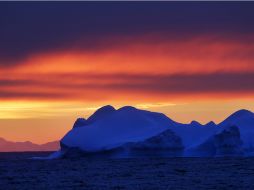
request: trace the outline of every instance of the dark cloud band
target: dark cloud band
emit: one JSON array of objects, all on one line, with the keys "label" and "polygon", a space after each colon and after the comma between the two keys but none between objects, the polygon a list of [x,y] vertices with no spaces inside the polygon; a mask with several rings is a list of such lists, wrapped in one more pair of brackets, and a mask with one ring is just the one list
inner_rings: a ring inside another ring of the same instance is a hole
[{"label": "dark cloud band", "polygon": [[149,33],[158,33],[163,32],[164,38],[176,39],[178,38],[183,39],[194,35],[207,34],[217,34],[236,39],[244,40],[246,36],[253,35],[254,31],[253,19],[254,17],[254,2],[0,2],[0,62],[2,65],[15,64],[17,60],[36,53],[55,51],[71,48],[80,48],[88,51],[100,48],[108,48],[109,44],[103,42],[108,41],[114,36],[127,36],[132,37],[142,35]]},{"label": "dark cloud band", "polygon": [[[0,98],[36,98],[40,99],[79,98],[81,94],[84,98],[91,98],[93,94],[125,94],[138,93],[145,98],[145,93],[150,93],[164,96],[172,94],[178,95],[182,97],[189,94],[201,94],[205,93],[220,94],[230,94],[232,95],[241,93],[243,95],[246,93],[254,93],[254,72],[244,73],[221,73],[195,74],[186,74],[160,75],[156,75],[142,74],[138,75],[130,74],[90,74],[88,73],[57,75],[52,76],[48,75],[39,80],[38,78],[33,80],[0,80],[0,90],[1,88]],[[44,78],[48,78],[48,80],[41,80]],[[12,88],[11,92],[8,88]],[[22,93],[20,90],[22,88]]]}]

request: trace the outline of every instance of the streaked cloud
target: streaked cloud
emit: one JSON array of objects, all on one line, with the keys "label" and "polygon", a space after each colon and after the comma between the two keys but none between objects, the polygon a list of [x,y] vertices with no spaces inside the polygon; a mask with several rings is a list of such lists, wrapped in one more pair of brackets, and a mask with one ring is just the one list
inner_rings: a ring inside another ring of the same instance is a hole
[{"label": "streaked cloud", "polygon": [[237,73],[223,72],[203,74],[201,73],[191,74],[162,74],[158,75],[150,74],[102,74],[98,75],[88,74],[77,75],[73,74],[63,77],[63,75],[53,75],[52,78],[47,75],[37,78],[29,80],[0,80],[0,88],[1,90],[0,99],[22,99],[45,100],[77,100],[82,101],[82,100],[94,102],[98,100],[106,100],[111,97],[115,99],[124,101],[128,96],[132,99],[141,100],[142,98],[155,96],[154,97],[157,101],[160,96],[162,100],[168,98],[179,99],[197,95],[203,95],[203,99],[208,99],[217,94],[217,97],[231,95],[231,97],[237,96],[241,97],[253,95],[254,91],[254,72],[239,72]]},{"label": "streaked cloud", "polygon": [[86,117],[103,105],[110,104],[117,108],[126,105],[131,105],[139,108],[162,112],[181,122],[189,122],[190,118],[205,122],[214,119],[218,121],[237,109],[253,109],[254,85],[254,27],[253,23],[254,15],[254,2],[248,2],[99,2],[0,2],[0,117],[1,133],[11,140],[30,140],[44,142],[58,139],[70,128],[77,117]]},{"label": "streaked cloud", "polygon": [[3,119],[34,119],[32,118],[48,119],[58,117],[64,117],[68,116],[69,117],[73,115],[79,115],[85,117],[86,115],[91,113],[99,108],[99,106],[92,106],[88,104],[85,104],[81,102],[75,102],[57,101],[53,102],[37,101],[0,101],[0,120]]},{"label": "streaked cloud", "polygon": [[174,106],[177,104],[171,103],[152,103],[154,104],[150,103],[145,103],[143,104],[137,104],[136,107],[138,108],[145,109],[154,108],[163,107]]}]

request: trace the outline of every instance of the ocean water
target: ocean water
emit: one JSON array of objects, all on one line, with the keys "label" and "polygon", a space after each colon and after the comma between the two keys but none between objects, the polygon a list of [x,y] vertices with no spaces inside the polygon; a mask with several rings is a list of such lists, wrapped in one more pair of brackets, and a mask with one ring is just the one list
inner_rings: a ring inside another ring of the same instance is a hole
[{"label": "ocean water", "polygon": [[26,190],[33,189],[102,189],[126,189],[130,190],[141,189],[147,190],[154,189],[229,189],[254,189],[254,158],[132,158],[116,159],[94,158],[77,158],[53,160],[31,160],[30,158],[36,156],[47,156],[50,152],[32,152],[28,153],[0,153],[0,189],[7,190],[22,189]]}]

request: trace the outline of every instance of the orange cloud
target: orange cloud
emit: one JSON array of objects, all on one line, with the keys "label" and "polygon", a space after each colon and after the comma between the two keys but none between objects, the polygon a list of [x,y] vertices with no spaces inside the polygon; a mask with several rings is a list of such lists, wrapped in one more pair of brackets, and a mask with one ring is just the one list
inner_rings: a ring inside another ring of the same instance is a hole
[{"label": "orange cloud", "polygon": [[[220,70],[227,71],[247,71],[254,70],[254,67],[252,63],[254,47],[253,43],[249,43],[216,37],[202,36],[204,37],[194,37],[189,39],[177,40],[167,39],[163,40],[156,36],[149,36],[149,38],[133,38],[128,41],[120,39],[114,40],[117,45],[111,47],[90,51],[81,50],[77,48],[73,48],[65,51],[58,51],[49,53],[33,55],[22,61],[17,62],[17,66],[6,70],[16,71],[20,73],[58,73],[83,72],[110,73],[114,72],[131,73],[153,73],[204,72],[212,72]],[[154,38],[153,42],[150,38]]]},{"label": "orange cloud", "polygon": [[32,55],[28,58],[19,62],[14,67],[2,67],[0,71],[0,88],[1,92],[0,99],[25,100],[42,100],[91,101],[93,102],[113,99],[119,101],[124,101],[128,99],[133,101],[137,101],[145,99],[151,101],[164,101],[168,99],[194,99],[201,96],[203,99],[220,98],[227,97],[229,93],[231,97],[249,97],[253,95],[254,69],[253,59],[254,45],[236,40],[226,39],[217,36],[204,36],[181,39],[174,40],[151,35],[138,38],[127,39],[113,39],[114,45],[109,47],[91,51],[80,50],[76,48],[66,51],[54,52],[36,55]]}]

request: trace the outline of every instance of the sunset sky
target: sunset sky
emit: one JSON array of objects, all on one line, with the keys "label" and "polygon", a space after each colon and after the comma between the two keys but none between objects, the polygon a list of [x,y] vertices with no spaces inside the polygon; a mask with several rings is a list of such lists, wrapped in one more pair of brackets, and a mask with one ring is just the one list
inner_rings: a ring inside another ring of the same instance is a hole
[{"label": "sunset sky", "polygon": [[77,117],[87,117],[98,108],[104,105],[110,104],[118,108],[125,105],[130,105],[143,109],[162,112],[175,121],[187,123],[196,120],[202,123],[206,123],[212,120],[218,123],[230,114],[239,109],[248,109],[254,112],[254,2],[92,2],[0,2],[0,137],[14,141],[32,141],[36,143],[42,143],[60,139],[72,126]]}]

